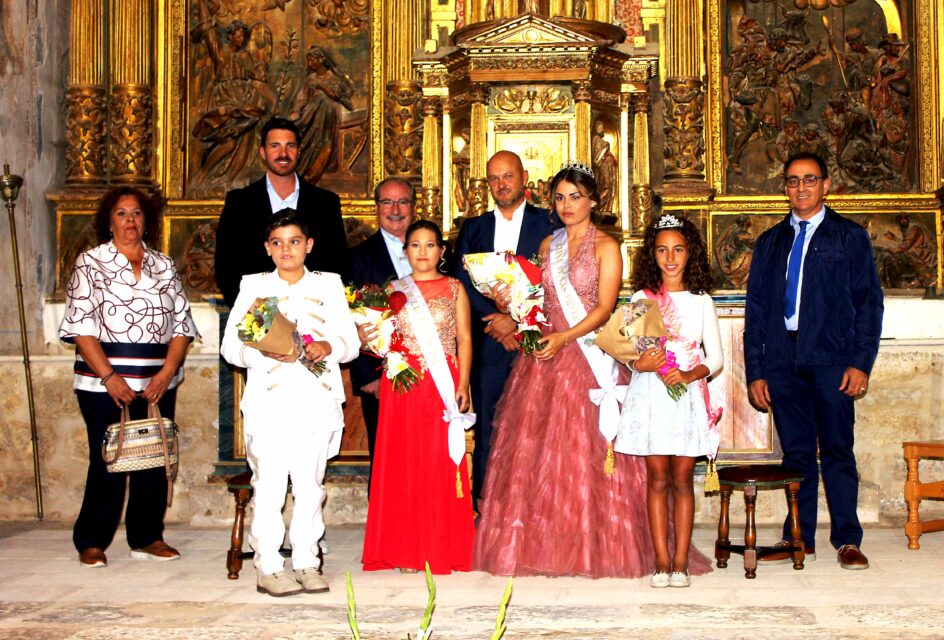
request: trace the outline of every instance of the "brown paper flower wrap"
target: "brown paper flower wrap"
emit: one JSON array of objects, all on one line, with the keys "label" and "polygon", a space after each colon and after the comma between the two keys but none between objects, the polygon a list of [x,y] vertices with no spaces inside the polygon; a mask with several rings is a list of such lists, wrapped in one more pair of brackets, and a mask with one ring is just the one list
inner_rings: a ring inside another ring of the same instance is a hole
[{"label": "brown paper flower wrap", "polygon": [[595,345],[624,365],[639,358],[646,349],[659,347],[660,339],[668,335],[657,303],[652,300],[644,299],[639,301],[622,304],[616,309],[595,339]]}]

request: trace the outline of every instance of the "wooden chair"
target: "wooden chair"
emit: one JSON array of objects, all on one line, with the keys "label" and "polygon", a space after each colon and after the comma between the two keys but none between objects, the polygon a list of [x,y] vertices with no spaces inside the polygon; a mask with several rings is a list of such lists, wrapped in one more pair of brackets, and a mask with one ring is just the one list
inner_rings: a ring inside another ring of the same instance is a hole
[{"label": "wooden chair", "polygon": [[944,481],[924,482],[919,481],[919,461],[923,458],[944,458],[944,441],[918,441],[906,442],[902,444],[907,467],[907,477],[904,487],[904,496],[907,506],[908,514],[905,530],[908,540],[908,549],[915,550],[920,549],[919,538],[923,533],[944,530],[944,519],[929,520],[922,523],[919,518],[919,507],[922,499],[929,498],[944,499]]},{"label": "wooden chair", "polygon": [[244,521],[246,508],[252,496],[253,490],[251,485],[252,471],[247,471],[230,478],[227,484],[228,491],[234,495],[235,501],[235,514],[231,537],[231,545],[227,554],[226,567],[228,572],[227,577],[232,580],[238,579],[244,559],[253,557],[253,552],[243,552]]},{"label": "wooden chair", "polygon": [[[744,558],[745,578],[753,580],[756,576],[757,559],[767,555],[784,551],[782,547],[756,547],[755,508],[757,489],[783,488],[786,493],[790,515],[794,570],[804,569],[805,549],[802,540],[799,519],[797,496],[803,475],[778,465],[749,465],[722,468],[718,471],[720,487],[721,507],[715,551],[715,556],[718,568],[726,568],[731,553],[741,554]],[[734,489],[743,489],[746,511],[745,541],[743,545],[732,545],[729,539],[729,508],[731,495]]]}]

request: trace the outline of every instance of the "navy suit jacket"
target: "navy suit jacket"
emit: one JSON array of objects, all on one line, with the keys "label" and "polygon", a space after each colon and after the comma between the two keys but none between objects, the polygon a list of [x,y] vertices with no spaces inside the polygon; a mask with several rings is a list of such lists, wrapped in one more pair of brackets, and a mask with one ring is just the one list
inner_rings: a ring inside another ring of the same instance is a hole
[{"label": "navy suit jacket", "polygon": [[[466,219],[461,227],[456,244],[456,260],[453,266],[454,276],[462,282],[470,300],[472,320],[473,345],[477,358],[474,366],[495,364],[515,355],[511,352],[507,352],[502,345],[484,333],[485,324],[480,319],[497,311],[494,302],[481,294],[474,288],[467,273],[462,264],[462,257],[467,254],[494,251],[495,219],[492,210],[484,215]],[[554,227],[547,209],[535,207],[528,203],[525,207],[516,253],[529,258],[537,252],[542,240],[552,233]]]},{"label": "navy suit jacket", "polygon": [[[266,227],[273,213],[264,177],[242,188],[229,191],[219,220],[216,239],[215,274],[217,284],[228,306],[232,306],[238,294],[241,279],[244,275],[273,271],[273,261],[265,252]],[[338,195],[333,192],[314,186],[299,177],[298,213],[308,224],[315,245],[304,263],[309,270],[333,272],[345,276],[346,264],[346,238]]]},{"label": "navy suit jacket", "polygon": [[[829,366],[852,367],[870,373],[878,351],[883,315],[883,296],[873,258],[871,243],[866,230],[827,207],[825,217],[811,239],[804,262],[796,348],[796,364],[803,366]],[[783,316],[788,259],[795,236],[788,216],[759,237],[754,248],[747,287],[745,316],[744,349],[747,383],[767,378],[767,371],[788,368],[793,361]]]},{"label": "navy suit jacket", "polygon": [[[369,284],[383,285],[388,279],[397,279],[397,272],[390,258],[382,233],[379,231],[349,250],[350,272],[354,286],[359,287]],[[379,378],[382,362],[380,358],[362,353],[351,365],[351,373],[353,392],[359,395],[361,387]]]}]

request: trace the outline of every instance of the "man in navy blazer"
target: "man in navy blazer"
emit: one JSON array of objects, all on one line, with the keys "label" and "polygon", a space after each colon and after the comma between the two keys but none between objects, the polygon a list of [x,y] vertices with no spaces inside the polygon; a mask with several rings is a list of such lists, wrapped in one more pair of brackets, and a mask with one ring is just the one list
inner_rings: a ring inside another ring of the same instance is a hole
[{"label": "man in navy blazer", "polygon": [[[415,193],[412,185],[404,179],[392,177],[380,182],[375,188],[374,195],[379,230],[349,251],[350,269],[353,283],[357,288],[369,284],[382,285],[389,280],[409,275],[412,270],[406,258],[403,248],[406,232],[413,219],[415,211]],[[374,458],[379,410],[379,381],[382,363],[380,358],[362,353],[352,364],[350,369],[353,393],[359,396],[367,434],[371,472]],[[375,336],[375,332],[367,332],[364,327],[358,327],[362,344]]]},{"label": "man in navy blazer", "polygon": [[[817,444],[831,522],[830,542],[838,551],[838,560],[843,569],[867,569],[868,561],[860,548],[863,533],[856,513],[859,481],[854,453],[854,401],[868,390],[869,376],[878,351],[883,315],[883,298],[867,231],[822,204],[830,186],[825,162],[818,155],[803,152],[794,155],[784,164],[784,181],[793,212],[758,238],[753,254],[747,288],[744,342],[746,373],[750,400],[760,411],[772,410],[784,453],[784,465],[800,472],[804,477],[799,494],[800,523],[808,560],[815,551],[818,486]],[[784,551],[764,560],[787,561],[786,541],[790,539],[789,516],[783,530]]]},{"label": "man in navy blazer", "polygon": [[299,178],[295,171],[298,161],[300,136],[297,126],[288,119],[274,117],[262,128],[260,154],[267,167],[266,176],[242,188],[229,191],[217,226],[215,262],[215,278],[226,303],[230,308],[238,295],[241,278],[245,275],[272,270],[272,262],[265,251],[266,227],[273,214],[285,208],[295,209],[308,224],[315,246],[308,255],[305,265],[309,270],[339,273],[343,276],[346,265],[346,238],[341,213],[340,199],[335,193],[312,185]]},{"label": "man in navy blazer", "polygon": [[464,285],[471,303],[473,327],[473,364],[471,374],[472,399],[477,418],[474,431],[475,449],[473,456],[473,499],[477,502],[482,495],[492,435],[492,420],[513,362],[518,352],[517,325],[508,314],[499,313],[493,301],[479,293],[473,286],[462,264],[462,258],[465,254],[510,250],[528,258],[536,253],[542,240],[554,230],[549,211],[531,205],[525,201],[525,186],[529,177],[518,156],[510,151],[498,151],[487,162],[487,181],[497,209],[481,216],[466,219],[458,235],[454,274]]}]

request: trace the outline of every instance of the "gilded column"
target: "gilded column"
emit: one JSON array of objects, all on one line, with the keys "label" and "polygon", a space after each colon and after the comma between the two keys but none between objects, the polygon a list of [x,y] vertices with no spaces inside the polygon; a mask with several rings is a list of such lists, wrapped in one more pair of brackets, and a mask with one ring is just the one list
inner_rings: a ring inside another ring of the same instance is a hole
[{"label": "gilded column", "polygon": [[110,0],[110,52],[111,94],[109,102],[109,167],[113,183],[151,183],[151,152],[153,135],[151,77],[152,33],[153,33],[151,0]]},{"label": "gilded column", "polygon": [[442,113],[442,100],[437,96],[423,98],[423,151],[422,158],[423,164],[422,183],[419,215],[424,219],[436,222],[442,228],[442,213],[439,202],[440,190],[442,183],[442,159],[440,155],[441,150],[440,121]]},{"label": "gilded column", "polygon": [[490,96],[490,89],[488,84],[482,83],[474,83],[469,90],[471,104],[470,127],[470,164],[469,173],[470,177],[469,192],[469,216],[480,215],[486,211],[488,203],[488,191],[486,177],[486,167],[489,153],[488,144],[486,107]]},{"label": "gilded column", "polygon": [[105,0],[73,0],[71,7],[70,30],[69,75],[66,96],[66,185],[102,185],[106,180],[106,166],[105,161],[107,145],[106,130],[107,117],[105,79]]},{"label": "gilded column", "polygon": [[453,175],[452,154],[452,139],[451,118],[448,108],[448,101],[442,100],[443,109],[440,151],[441,169],[441,182],[442,188],[440,201],[442,210],[442,227],[443,233],[447,233],[452,229],[453,211],[452,199],[453,193],[453,181],[457,178]]},{"label": "gilded column", "polygon": [[422,175],[423,123],[421,86],[413,77],[412,57],[415,50],[421,47],[425,38],[426,16],[425,9],[427,3],[413,0],[386,0],[383,4],[387,32],[384,41],[384,75],[386,82],[384,141],[384,167],[387,175],[396,176],[413,181],[419,181]]},{"label": "gilded column", "polygon": [[633,215],[630,228],[639,233],[644,230],[646,223],[652,212],[652,197],[649,168],[649,138],[648,115],[651,105],[651,96],[647,93],[632,93],[631,98],[631,107],[633,112],[634,132],[633,138],[634,144],[633,148],[634,154],[632,188],[632,202],[631,209]]},{"label": "gilded column", "polygon": [[591,139],[591,111],[589,82],[585,81],[573,82],[573,93],[575,101],[575,121],[576,157],[572,159],[592,166]]},{"label": "gilded column", "polygon": [[705,181],[704,99],[702,38],[703,24],[700,1],[696,0],[669,0],[666,11],[666,51],[671,53],[667,57],[667,73],[664,88],[664,180],[668,189],[674,186],[684,189],[707,189]]}]

